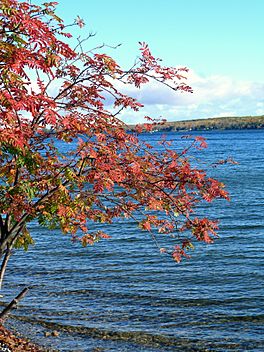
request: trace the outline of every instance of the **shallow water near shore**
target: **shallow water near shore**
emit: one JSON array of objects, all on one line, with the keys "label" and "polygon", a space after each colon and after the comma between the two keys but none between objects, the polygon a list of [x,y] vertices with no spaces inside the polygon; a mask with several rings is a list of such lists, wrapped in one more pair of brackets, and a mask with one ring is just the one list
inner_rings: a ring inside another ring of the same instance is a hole
[{"label": "shallow water near shore", "polygon": [[[260,352],[264,350],[263,273],[264,249],[264,130],[245,130],[240,131],[222,131],[198,132],[208,139],[209,148],[201,153],[201,159],[209,163],[232,156],[240,164],[235,166],[219,167],[212,170],[212,176],[225,182],[232,198],[232,203],[221,201],[200,207],[199,212],[220,220],[220,238],[212,245],[197,245],[191,259],[177,264],[165,255],[160,254],[146,232],[140,232],[133,220],[120,220],[106,229],[113,238],[101,242],[92,247],[82,248],[55,230],[50,231],[40,227],[34,222],[30,226],[37,245],[25,253],[19,251],[11,258],[0,302],[9,302],[25,285],[32,288],[15,313],[19,320],[10,321],[18,330],[25,329],[25,334],[41,343],[62,351],[132,351],[249,351]],[[160,134],[154,133],[141,136],[147,141],[157,145]],[[60,333],[59,337],[44,337],[44,331],[55,330]],[[168,139],[179,139],[180,133],[169,133]],[[98,229],[104,225],[95,224]]]}]

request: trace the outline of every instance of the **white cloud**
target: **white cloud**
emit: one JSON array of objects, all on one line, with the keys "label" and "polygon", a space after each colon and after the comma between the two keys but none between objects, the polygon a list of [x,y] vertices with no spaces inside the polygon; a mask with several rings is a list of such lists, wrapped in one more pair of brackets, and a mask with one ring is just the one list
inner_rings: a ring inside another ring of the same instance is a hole
[{"label": "white cloud", "polygon": [[[134,97],[145,106],[138,113],[130,110],[123,111],[121,117],[126,123],[133,124],[144,122],[144,116],[150,116],[154,118],[164,118],[170,121],[184,120],[204,118],[231,116],[264,115],[264,84],[247,81],[236,81],[229,77],[217,75],[207,76],[202,76],[191,70],[187,75],[186,83],[193,88],[194,93],[176,92],[157,82],[153,81],[148,84],[144,85],[140,89],[114,81],[117,89],[130,96]],[[49,93],[53,96],[57,94],[61,81],[56,81],[50,88]],[[110,111],[112,106],[113,100],[110,96],[106,95],[105,103]],[[38,87],[35,81],[32,82],[31,88],[38,92]]]},{"label": "white cloud", "polygon": [[136,98],[144,104],[144,108],[138,113],[127,111],[123,113],[122,118],[128,123],[133,123],[142,122],[144,114],[155,118],[162,117],[170,121],[223,116],[233,116],[260,115],[264,113],[264,84],[257,83],[246,81],[236,81],[226,76],[215,75],[206,77],[197,74],[193,71],[189,71],[187,83],[194,89],[194,94],[187,93],[175,92],[164,86],[155,82],[142,86],[141,90],[128,86],[121,87],[123,92]]}]

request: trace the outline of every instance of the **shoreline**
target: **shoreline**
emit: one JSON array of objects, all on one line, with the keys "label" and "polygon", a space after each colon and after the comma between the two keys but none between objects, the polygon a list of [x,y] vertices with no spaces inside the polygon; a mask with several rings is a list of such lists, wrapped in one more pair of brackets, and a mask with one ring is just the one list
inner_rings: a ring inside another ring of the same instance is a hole
[{"label": "shoreline", "polygon": [[[264,130],[264,115],[260,116],[243,116],[237,117],[233,116],[227,117],[223,117],[205,118],[188,120],[174,121],[167,121],[161,124],[154,125],[152,132],[190,132],[216,131],[235,130]],[[130,131],[135,129],[135,125],[128,125],[127,129]],[[140,124],[144,132],[147,132],[144,123]]]},{"label": "shoreline", "polygon": [[[19,333],[18,331],[14,331],[14,330],[6,327],[5,324],[0,323],[0,346],[2,347],[6,347],[10,349],[10,351],[15,352],[30,352],[55,352],[55,350],[47,348],[43,346],[38,345]],[[1,345],[2,342],[2,346]]]}]

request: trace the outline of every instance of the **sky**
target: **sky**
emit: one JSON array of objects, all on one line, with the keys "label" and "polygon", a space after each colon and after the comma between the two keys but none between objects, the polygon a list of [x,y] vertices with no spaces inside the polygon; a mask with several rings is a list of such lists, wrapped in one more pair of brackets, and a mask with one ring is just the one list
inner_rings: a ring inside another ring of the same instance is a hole
[{"label": "sky", "polygon": [[154,117],[163,117],[170,121],[227,116],[264,115],[264,23],[263,19],[264,11],[264,0],[104,0],[81,0],[75,1],[59,0],[58,13],[67,23],[71,23],[79,15],[84,21],[86,25],[83,29],[76,28],[71,33],[85,37],[90,32],[96,33],[95,37],[86,44],[88,49],[103,43],[114,46],[121,43],[121,47],[117,49],[107,49],[107,53],[115,58],[120,65],[127,68],[133,63],[138,54],[138,41],[144,41],[148,43],[154,56],[162,58],[165,66],[186,66],[190,69],[187,83],[192,86],[194,94],[176,93],[157,85],[151,85],[140,91],[135,89],[128,92],[141,100],[145,106],[144,110],[136,118],[134,112],[127,112],[123,118],[130,123],[134,123],[144,115],[150,115]]}]

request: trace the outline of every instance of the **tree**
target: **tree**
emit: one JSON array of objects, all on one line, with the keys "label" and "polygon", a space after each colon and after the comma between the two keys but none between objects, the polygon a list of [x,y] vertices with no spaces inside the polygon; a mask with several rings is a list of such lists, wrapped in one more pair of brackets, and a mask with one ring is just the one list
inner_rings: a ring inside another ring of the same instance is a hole
[{"label": "tree", "polygon": [[[35,218],[42,226],[59,227],[63,233],[71,234],[72,239],[85,246],[94,244],[97,240],[109,237],[105,232],[93,232],[91,222],[112,223],[117,217],[134,217],[141,229],[149,231],[157,245],[158,234],[171,236],[174,242],[172,249],[159,248],[179,262],[195,240],[211,243],[216,235],[217,221],[195,217],[194,208],[203,200],[209,202],[216,198],[228,198],[224,185],[206,175],[205,171],[191,166],[188,156],[191,147],[200,149],[206,146],[204,139],[197,136],[185,150],[178,152],[166,140],[162,140],[163,152],[159,153],[138,138],[142,125],[135,126],[134,131],[128,131],[119,114],[126,109],[131,109],[136,113],[143,105],[133,98],[122,93],[121,84],[132,85],[138,88],[154,80],[176,91],[193,91],[184,81],[186,68],[163,67],[160,60],[153,57],[146,43],[140,43],[140,56],[131,69],[123,70],[109,55],[102,53],[103,47],[87,52],[83,50],[83,41],[78,39],[75,49],[65,42],[72,36],[65,31],[67,27],[55,13],[55,2],[47,3],[40,6],[14,0],[1,0],[0,34],[1,61],[0,65],[1,85],[0,99],[1,105],[0,118],[0,255],[2,262],[0,274],[0,284],[13,248],[27,248],[33,241],[26,225]],[[148,121],[143,125],[144,129],[150,130],[157,122],[147,117]],[[105,98],[112,100],[112,108],[107,110]],[[78,17],[74,24],[83,27],[83,21]]]}]

